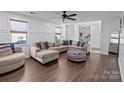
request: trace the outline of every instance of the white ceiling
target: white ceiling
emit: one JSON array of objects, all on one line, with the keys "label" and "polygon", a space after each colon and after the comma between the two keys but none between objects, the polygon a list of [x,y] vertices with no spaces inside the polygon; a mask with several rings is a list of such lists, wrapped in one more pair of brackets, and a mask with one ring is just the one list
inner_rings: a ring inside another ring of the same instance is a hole
[{"label": "white ceiling", "polygon": [[[120,17],[121,12],[119,11],[68,11],[67,14],[68,14],[76,13],[77,15],[78,16],[72,18],[76,18],[76,21],[73,21],[67,20],[64,22],[78,22],[89,21],[93,21],[105,19],[110,18]],[[30,17],[37,18],[39,19],[48,21],[53,22],[62,22],[62,17],[61,19],[62,13],[62,11],[32,11],[37,14],[33,14],[35,15],[30,14],[30,11],[14,11],[13,13],[24,15]]]}]

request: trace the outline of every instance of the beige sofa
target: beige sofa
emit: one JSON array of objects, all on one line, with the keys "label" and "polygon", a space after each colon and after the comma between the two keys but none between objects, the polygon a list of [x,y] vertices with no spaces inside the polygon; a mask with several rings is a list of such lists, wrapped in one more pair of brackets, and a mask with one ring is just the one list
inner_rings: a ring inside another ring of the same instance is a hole
[{"label": "beige sofa", "polygon": [[23,52],[22,54],[20,50],[22,50],[20,48],[16,48],[16,53],[10,54],[12,55],[5,56],[0,58],[0,74],[6,73],[14,70],[24,65],[25,61],[25,55]]},{"label": "beige sofa", "polygon": [[41,50],[35,46],[31,46],[30,49],[31,57],[32,57],[41,63],[44,64],[59,58],[59,51],[50,49]]},{"label": "beige sofa", "polygon": [[63,52],[67,51],[68,50],[68,46],[66,45],[61,45],[57,47],[51,47],[48,49],[56,50],[60,52],[60,53]]},{"label": "beige sofa", "polygon": [[74,43],[71,45],[62,45],[62,43],[58,46],[56,46],[56,47],[52,45],[54,44],[49,42],[49,47],[50,48],[41,50],[37,47],[35,46],[37,45],[34,45],[30,47],[30,51],[31,57],[32,57],[38,61],[43,64],[47,63],[51,61],[59,58],[59,53],[67,51],[69,49],[76,49],[85,51],[87,54],[87,47],[83,48],[85,47],[80,47],[75,44],[77,43],[76,41],[74,45]]}]

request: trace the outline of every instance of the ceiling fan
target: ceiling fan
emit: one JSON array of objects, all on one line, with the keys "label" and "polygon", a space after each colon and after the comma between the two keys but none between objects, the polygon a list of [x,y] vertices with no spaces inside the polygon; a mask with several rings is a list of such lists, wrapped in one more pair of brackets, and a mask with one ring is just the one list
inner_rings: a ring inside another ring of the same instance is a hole
[{"label": "ceiling fan", "polygon": [[68,15],[67,14],[66,15],[67,11],[63,11],[62,18],[64,23],[65,19],[66,19],[75,21],[76,19],[70,17],[77,16],[77,14],[76,13]]}]

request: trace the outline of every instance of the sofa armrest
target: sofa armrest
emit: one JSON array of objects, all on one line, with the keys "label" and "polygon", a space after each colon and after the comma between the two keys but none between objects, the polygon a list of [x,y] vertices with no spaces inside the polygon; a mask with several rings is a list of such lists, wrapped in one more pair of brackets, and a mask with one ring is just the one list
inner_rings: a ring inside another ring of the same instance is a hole
[{"label": "sofa armrest", "polygon": [[30,51],[31,57],[36,58],[36,53],[41,51],[40,50],[40,49],[35,46],[31,46],[30,49]]}]

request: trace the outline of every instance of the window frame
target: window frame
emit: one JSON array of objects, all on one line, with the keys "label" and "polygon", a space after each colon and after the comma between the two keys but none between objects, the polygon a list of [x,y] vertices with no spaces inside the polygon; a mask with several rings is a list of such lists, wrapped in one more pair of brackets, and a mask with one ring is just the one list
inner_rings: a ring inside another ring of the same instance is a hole
[{"label": "window frame", "polygon": [[[16,44],[17,45],[28,45],[29,41],[28,43],[29,39],[28,41],[28,21],[19,20],[15,19],[9,19],[10,27],[10,32],[11,38],[11,42]],[[26,23],[26,31],[12,31],[11,28],[11,21],[22,22],[22,23]],[[21,43],[23,44],[18,44],[12,41],[12,33],[19,34],[17,33],[21,34],[24,34],[25,32],[26,36],[26,43],[25,44]]]},{"label": "window frame", "polygon": [[[62,39],[62,28],[60,27],[55,27],[55,41],[61,41]],[[59,35],[60,35],[60,40],[56,40],[56,36]],[[60,32],[58,32],[60,33],[56,32],[56,28],[60,29]]]}]

